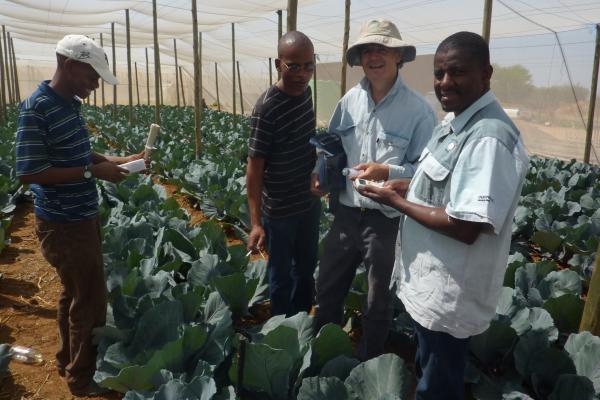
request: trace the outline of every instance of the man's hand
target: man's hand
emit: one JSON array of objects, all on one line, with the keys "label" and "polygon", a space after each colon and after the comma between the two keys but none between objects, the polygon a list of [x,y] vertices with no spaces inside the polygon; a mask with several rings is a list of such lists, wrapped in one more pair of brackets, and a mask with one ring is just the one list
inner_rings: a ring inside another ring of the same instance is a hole
[{"label": "man's hand", "polygon": [[259,225],[254,225],[252,228],[248,237],[247,250],[252,252],[261,251],[264,249],[265,236],[265,232],[263,226]]},{"label": "man's hand", "polygon": [[320,183],[318,179],[318,174],[314,173],[312,174],[311,175],[311,184],[310,189],[312,194],[318,197],[322,197],[322,196],[326,195],[326,192],[320,190]]},{"label": "man's hand", "polygon": [[404,200],[404,197],[390,186],[386,184],[382,187],[372,186],[374,185],[368,185],[361,189],[357,189],[360,194],[373,200],[378,202],[399,209],[398,204]]},{"label": "man's hand", "polygon": [[360,171],[359,175],[352,179],[363,179],[375,181],[386,181],[389,176],[389,166],[385,164],[375,163],[371,162],[369,163],[362,163],[355,166],[353,168]]},{"label": "man's hand", "polygon": [[93,176],[99,179],[109,181],[115,183],[122,181],[126,176],[129,172],[127,169],[123,168],[112,162],[108,161],[104,161],[99,163],[91,165],[90,169]]},{"label": "man's hand", "polygon": [[406,194],[407,194],[411,179],[404,178],[402,179],[397,179],[389,181],[384,182],[384,187],[388,187],[393,190],[397,193],[404,198],[406,198]]}]

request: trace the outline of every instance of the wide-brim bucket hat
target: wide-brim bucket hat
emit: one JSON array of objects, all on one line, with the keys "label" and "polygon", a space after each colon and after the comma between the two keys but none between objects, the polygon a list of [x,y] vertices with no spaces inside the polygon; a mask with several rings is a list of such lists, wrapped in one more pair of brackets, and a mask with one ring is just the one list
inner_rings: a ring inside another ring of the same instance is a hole
[{"label": "wide-brim bucket hat", "polygon": [[409,62],[414,60],[416,56],[416,48],[412,45],[403,40],[396,26],[391,21],[382,19],[374,19],[363,24],[358,38],[348,49],[346,53],[346,60],[350,66],[355,66],[360,65],[360,46],[368,44],[377,44],[391,48],[402,49],[403,58],[403,62]]}]

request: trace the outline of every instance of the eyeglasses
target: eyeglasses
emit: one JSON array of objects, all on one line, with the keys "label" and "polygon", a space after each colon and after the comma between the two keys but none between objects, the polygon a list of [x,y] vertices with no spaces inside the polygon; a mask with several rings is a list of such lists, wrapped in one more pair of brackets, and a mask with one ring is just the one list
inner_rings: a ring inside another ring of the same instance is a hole
[{"label": "eyeglasses", "polygon": [[301,71],[303,69],[308,72],[314,72],[315,68],[315,63],[313,62],[307,63],[303,65],[295,63],[287,65],[284,61],[280,60],[281,64],[289,71],[293,73],[297,73]]}]

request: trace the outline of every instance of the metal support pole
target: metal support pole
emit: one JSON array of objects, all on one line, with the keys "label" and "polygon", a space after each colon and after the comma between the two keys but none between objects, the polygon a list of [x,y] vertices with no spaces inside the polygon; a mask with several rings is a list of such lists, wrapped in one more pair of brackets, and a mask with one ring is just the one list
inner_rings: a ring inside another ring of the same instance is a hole
[{"label": "metal support pole", "polygon": [[318,91],[317,82],[317,55],[315,54],[313,58],[314,58],[314,63],[315,65],[313,75],[313,90],[314,88],[313,97],[313,104],[315,116],[315,120],[317,116],[317,95]]},{"label": "metal support pole", "polygon": [[[113,73],[116,77],[116,60],[115,41],[115,37],[114,22],[111,22],[111,33],[112,51],[112,55]],[[113,97],[112,114],[113,120],[116,120],[117,109],[117,85],[113,85]]]},{"label": "metal support pole", "polygon": [[201,146],[201,129],[202,113],[200,85],[200,43],[199,45],[200,38],[198,33],[197,10],[197,4],[196,0],[192,0],[192,14],[193,36],[194,87],[195,132],[195,156],[197,160],[200,156]]},{"label": "metal support pole", "polygon": [[134,62],[135,73],[136,91],[137,102],[137,106],[140,106],[140,102],[139,85],[139,78],[138,71],[137,62]]},{"label": "metal support pole", "polygon": [[244,114],[243,96],[241,79],[240,70],[239,61],[236,61],[237,69],[238,84],[240,97],[240,105],[241,115],[245,115]]},{"label": "metal support pole", "polygon": [[7,114],[6,93],[5,95],[6,83],[6,79],[4,65],[4,52],[7,50],[3,47],[1,37],[0,40],[0,122],[4,122]]},{"label": "metal support pole", "polygon": [[287,13],[287,32],[294,31],[298,30],[297,29],[297,16],[298,0],[288,0]]},{"label": "metal support pole", "polygon": [[150,105],[150,94],[149,75],[149,65],[148,54],[148,50],[149,49],[145,48],[146,72],[146,76],[147,96],[147,105]]},{"label": "metal support pole", "polygon": [[184,108],[186,105],[186,101],[184,88],[183,81],[182,67],[180,65],[179,68],[179,75],[181,91],[182,98]]},{"label": "metal support pole", "polygon": [[581,331],[588,331],[596,336],[600,335],[600,246],[599,246],[595,261],[595,265],[590,282],[587,297],[585,303],[579,330]]},{"label": "metal support pole", "polygon": [[2,38],[4,46],[4,66],[5,72],[4,77],[5,75],[6,95],[6,104],[13,104],[12,95],[12,89],[11,72],[9,58],[10,53],[9,48],[7,41],[6,34],[6,30],[4,25],[2,25]]},{"label": "metal support pole", "polygon": [[5,54],[6,58],[6,63],[8,82],[8,90],[9,104],[14,104],[15,100],[14,91],[14,72],[12,63],[12,59],[10,41],[10,33],[5,31],[4,25],[3,28],[3,36],[6,52]]},{"label": "metal support pole", "polygon": [[132,79],[131,56],[130,29],[129,9],[126,9],[126,36],[127,58],[128,82],[128,91],[129,113],[129,123],[133,125],[133,84]]},{"label": "metal support pole", "polygon": [[482,36],[485,41],[489,44],[491,28],[492,8],[493,0],[485,0],[484,10],[484,14],[482,32]]},{"label": "metal support pole", "polygon": [[345,15],[343,45],[341,65],[342,65],[340,83],[340,87],[341,89],[340,94],[340,98],[344,96],[346,92],[347,66],[346,57],[346,53],[348,48],[349,34],[349,24],[350,18],[351,0],[345,0]]},{"label": "metal support pole", "polygon": [[153,10],[153,29],[154,45],[155,77],[155,97],[156,95],[155,103],[155,123],[160,125],[160,98],[159,87],[160,81],[159,70],[160,60],[159,55],[157,27],[157,11],[156,0],[152,0]]},{"label": "metal support pole", "polygon": [[[283,29],[282,24],[282,10],[277,10],[278,20],[278,43],[281,38],[283,34],[282,29]],[[281,79],[281,74],[279,70],[278,73],[278,80]]]},{"label": "metal support pole", "polygon": [[590,98],[588,112],[588,117],[586,127],[586,135],[584,159],[584,163],[589,163],[590,159],[591,145],[593,130],[594,113],[595,109],[599,71],[600,57],[600,24],[596,24],[596,35],[595,52],[593,69],[592,70],[593,74],[590,92]]},{"label": "metal support pole", "polygon": [[272,64],[272,58],[269,57],[268,59],[269,73],[269,79],[270,85],[268,86],[272,86],[273,84]]},{"label": "metal support pole", "polygon": [[178,64],[177,47],[176,40],[174,37],[173,42],[174,49],[175,65],[175,79],[176,93],[177,107],[180,107],[180,103],[179,82],[179,71]]},{"label": "metal support pole", "polygon": [[218,111],[221,111],[220,99],[219,94],[218,75],[218,66],[216,62],[214,63],[215,71],[215,81],[216,89],[217,107]]},{"label": "metal support pole", "polygon": [[231,39],[232,47],[232,98],[233,110],[234,122],[236,115],[236,87],[235,89],[236,81],[236,70],[235,47],[235,27],[234,23],[231,23],[231,31],[232,35]]},{"label": "metal support pole", "polygon": [[12,37],[11,36],[10,41],[12,51],[12,55],[14,72],[14,87],[15,99],[17,104],[21,102],[20,89],[18,75],[18,70],[16,60],[16,54],[14,46],[14,41]]},{"label": "metal support pole", "polygon": [[[101,79],[101,85],[100,83],[101,91],[101,101],[102,107],[104,110],[105,104],[105,85],[104,80]],[[103,49],[104,46],[103,41],[103,35],[104,34],[100,33],[100,45]]]}]

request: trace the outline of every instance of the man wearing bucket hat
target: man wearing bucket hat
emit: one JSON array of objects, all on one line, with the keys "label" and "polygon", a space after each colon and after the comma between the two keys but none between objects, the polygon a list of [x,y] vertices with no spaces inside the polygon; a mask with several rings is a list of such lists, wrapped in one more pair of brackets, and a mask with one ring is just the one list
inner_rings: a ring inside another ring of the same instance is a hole
[{"label": "man wearing bucket hat", "polygon": [[[347,50],[346,59],[350,66],[362,66],[365,76],[361,82],[347,92],[339,102],[329,124],[329,132],[339,135],[346,153],[349,167],[359,170],[358,178],[379,181],[411,177],[415,171],[419,156],[429,139],[436,121],[434,113],[424,98],[404,85],[398,71],[404,63],[415,60],[415,47],[403,41],[397,27],[388,20],[371,20],[363,25],[358,40]],[[391,321],[392,311],[389,285],[394,262],[394,252],[400,213],[360,195],[349,179],[339,196],[340,205],[335,213],[334,222],[326,238],[317,281],[317,307],[315,325],[317,330],[327,323],[342,323],[344,299],[350,288],[357,269],[362,262],[366,268],[368,281],[368,293],[362,319],[362,336],[356,355],[363,360],[377,356],[383,352]],[[312,188],[314,193],[320,194],[317,174],[313,174]]]},{"label": "man wearing bucket hat", "polygon": [[101,249],[100,223],[98,213],[98,199],[95,178],[119,183],[129,171],[117,165],[143,157],[143,152],[125,157],[105,156],[92,151],[87,127],[81,113],[81,100],[89,96],[98,86],[99,77],[113,85],[119,82],[110,71],[105,53],[92,39],[81,35],[67,35],[56,45],[57,67],[52,80],[42,82],[32,95],[21,104],[16,141],[16,171],[20,181],[29,185],[35,196],[36,231],[44,257],[57,271],[63,287],[59,300],[57,317],[61,344],[56,356],[56,364],[59,374],[64,377],[73,395],[84,396],[99,394],[106,391],[96,385],[92,379],[95,369],[96,349],[92,342],[92,329],[104,325],[107,305],[105,281]]}]

